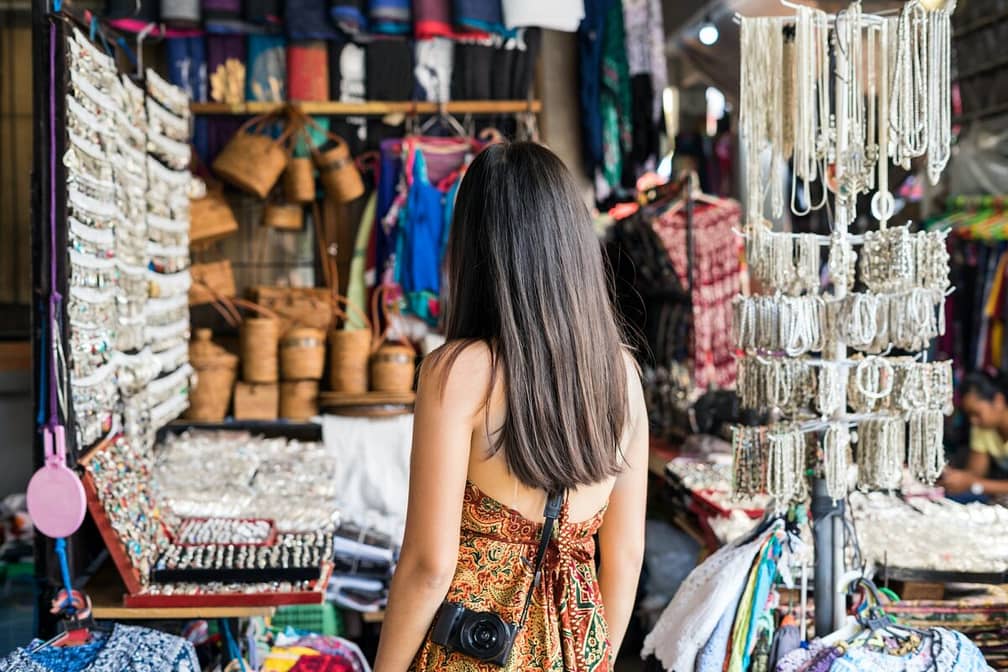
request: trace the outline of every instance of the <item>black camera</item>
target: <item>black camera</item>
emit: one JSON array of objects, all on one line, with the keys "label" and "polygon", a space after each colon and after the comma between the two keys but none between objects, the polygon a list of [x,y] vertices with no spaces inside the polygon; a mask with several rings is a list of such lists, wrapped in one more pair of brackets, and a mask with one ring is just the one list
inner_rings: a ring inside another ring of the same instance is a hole
[{"label": "black camera", "polygon": [[517,634],[520,628],[517,624],[508,623],[494,613],[475,611],[466,608],[459,604],[446,601],[441,605],[432,630],[431,641],[445,647],[450,651],[457,651],[482,661],[491,663],[502,667],[506,666]]}]

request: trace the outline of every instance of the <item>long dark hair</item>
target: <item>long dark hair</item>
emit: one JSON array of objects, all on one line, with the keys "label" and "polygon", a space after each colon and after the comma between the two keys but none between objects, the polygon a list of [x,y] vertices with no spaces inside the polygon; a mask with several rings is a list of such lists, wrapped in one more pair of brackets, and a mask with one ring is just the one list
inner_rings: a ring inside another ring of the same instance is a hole
[{"label": "long dark hair", "polygon": [[627,415],[627,376],[621,333],[613,312],[601,248],[588,211],[567,168],[553,152],[532,142],[492,144],[475,158],[458,189],[447,254],[445,332],[450,345],[436,358],[449,367],[464,345],[481,340],[491,348],[493,372],[487,398],[500,375],[506,388],[506,419],[491,444],[492,453],[503,449],[509,471],[527,486],[553,491],[600,482],[622,470],[620,443]]},{"label": "long dark hair", "polygon": [[964,397],[969,394],[974,394],[987,401],[994,401],[999,394],[1007,399],[1005,377],[1003,373],[977,370],[969,373],[965,376],[960,384],[960,394]]}]

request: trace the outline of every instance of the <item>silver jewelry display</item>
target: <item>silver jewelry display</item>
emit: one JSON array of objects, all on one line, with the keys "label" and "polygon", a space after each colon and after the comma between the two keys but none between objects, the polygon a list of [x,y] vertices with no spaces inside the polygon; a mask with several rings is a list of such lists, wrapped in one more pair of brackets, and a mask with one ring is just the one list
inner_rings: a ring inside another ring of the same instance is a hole
[{"label": "silver jewelry display", "polygon": [[908,466],[913,477],[925,484],[934,484],[941,474],[945,466],[943,439],[944,433],[944,418],[941,411],[933,410],[916,410],[908,413]]},{"label": "silver jewelry display", "polygon": [[896,490],[901,484],[906,453],[906,426],[902,418],[884,418],[870,419],[857,425],[858,488],[862,490]]},{"label": "silver jewelry display", "polygon": [[[949,289],[949,260],[943,232],[915,231],[909,225],[889,227],[896,205],[888,183],[889,162],[909,168],[911,160],[925,155],[930,179],[935,182],[948,161],[950,145],[950,6],[929,13],[918,0],[910,0],[897,18],[868,14],[856,0],[834,17],[800,5],[792,18],[741,18],[742,48],[740,130],[745,147],[746,253],[751,276],[762,294],[738,297],[734,304],[733,339],[740,350],[738,392],[744,408],[771,410],[780,423],[765,428],[737,427],[733,434],[732,490],[736,497],[767,493],[783,504],[804,493],[805,436],[820,433],[821,473],[833,498],[845,497],[852,458],[856,458],[859,490],[899,489],[907,461],[913,477],[930,484],[941,471],[943,414],[951,411],[952,371],[950,362],[928,363],[913,357],[888,357],[893,349],[922,354],[945,329],[944,302]],[[833,192],[835,217],[829,237],[775,230],[766,220],[767,191],[771,192],[769,214],[776,217],[780,162],[790,160],[793,167],[790,201],[791,212],[802,216],[825,204]],[[847,228],[856,218],[857,196],[875,189],[870,208],[880,227],[860,237],[848,235]],[[784,27],[794,25],[794,43],[780,47]],[[821,279],[823,247],[827,247],[827,278]]]},{"label": "silver jewelry display", "polygon": [[[125,431],[130,442],[150,444],[159,426],[177,417],[186,407],[190,373],[183,345],[188,338],[189,198],[180,186],[188,183],[190,116],[187,97],[181,90],[158,78],[148,82],[161,102],[154,102],[140,87],[118,72],[114,61],[75,29],[67,40],[67,65],[70,83],[65,101],[68,147],[62,158],[67,171],[67,226],[69,247],[69,297],[71,390],[75,400],[79,443],[85,448],[115,429]],[[147,154],[148,147],[170,166]],[[160,352],[172,352],[172,357],[157,357]],[[152,287],[159,298],[151,300]]]},{"label": "silver jewelry display", "polygon": [[843,423],[833,423],[824,432],[822,442],[823,475],[826,485],[827,494],[835,500],[841,500],[847,497],[848,491],[848,474],[850,462],[850,454],[851,434],[847,425]]}]

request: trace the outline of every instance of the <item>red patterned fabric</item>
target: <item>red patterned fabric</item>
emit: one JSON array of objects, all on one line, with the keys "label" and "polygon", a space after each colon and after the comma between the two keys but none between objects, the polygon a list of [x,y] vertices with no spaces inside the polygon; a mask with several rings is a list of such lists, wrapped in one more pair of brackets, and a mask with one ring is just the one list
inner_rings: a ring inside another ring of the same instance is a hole
[{"label": "red patterned fabric", "polygon": [[[594,563],[595,546],[593,536],[601,525],[604,510],[586,522],[570,524],[565,503],[559,519],[559,527],[547,552],[542,582],[535,591],[525,628],[518,634],[507,669],[512,671],[541,670],[548,672],[608,672],[612,671],[608,635]],[[464,499],[458,567],[446,599],[476,610],[493,612],[510,622],[517,622],[532,579],[531,568],[542,527],[484,494],[475,485],[468,483]],[[490,672],[502,669],[458,653],[451,653],[427,640],[418,653],[410,669],[416,671]]]},{"label": "red patterned fabric", "polygon": [[[692,302],[693,324],[692,350],[694,385],[700,388],[714,387],[725,388],[733,386],[736,379],[736,365],[731,337],[732,301],[740,291],[741,269],[740,259],[741,241],[732,229],[739,229],[741,207],[735,201],[724,199],[718,205],[695,203],[693,215],[693,283]],[[685,208],[676,208],[665,212],[653,222],[653,227],[665,246],[683,286],[688,288]]]}]

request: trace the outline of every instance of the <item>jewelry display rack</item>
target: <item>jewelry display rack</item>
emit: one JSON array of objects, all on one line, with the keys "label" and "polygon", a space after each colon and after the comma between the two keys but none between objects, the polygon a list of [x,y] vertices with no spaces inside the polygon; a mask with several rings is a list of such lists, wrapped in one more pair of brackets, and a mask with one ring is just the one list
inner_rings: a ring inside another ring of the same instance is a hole
[{"label": "jewelry display rack", "polygon": [[[908,228],[886,229],[895,204],[887,185],[889,162],[909,168],[910,159],[927,155],[927,174],[935,183],[949,158],[951,98],[949,88],[950,19],[955,3],[930,12],[916,0],[906,3],[899,17],[864,14],[858,1],[836,16],[781,0],[797,14],[786,18],[736,18],[742,27],[740,127],[746,161],[748,261],[754,275],[772,294],[737,300],[735,328],[739,349],[773,373],[772,384],[740,374],[739,389],[743,401],[757,399],[780,420],[767,428],[735,428],[733,481],[737,496],[770,493],[779,509],[805,497],[806,466],[816,467],[811,494],[815,559],[815,631],[820,636],[840,628],[846,611],[839,581],[845,567],[844,510],[850,450],[856,445],[861,489],[898,489],[905,460],[919,480],[934,481],[943,463],[940,414],[951,407],[951,371],[942,365],[907,363],[909,375],[897,404],[875,402],[893,394],[898,364],[889,354],[895,347],[922,353],[943,327],[940,317],[949,278],[943,234],[911,234]],[[770,232],[764,224],[767,192],[774,218],[782,216],[785,186],[777,169],[793,158],[790,209],[801,216],[825,205],[833,193],[832,233],[829,237]],[[879,222],[878,234],[850,236],[858,194],[873,191],[872,213]],[[829,249],[830,294],[823,294],[819,278],[822,246]],[[909,329],[897,319],[909,320],[911,298],[920,309],[913,318],[930,329]],[[809,436],[813,436],[823,464],[805,464]],[[854,292],[856,262],[869,291]],[[796,205],[796,184],[804,182],[805,209]],[[823,195],[817,204],[808,186],[819,181]],[[862,337],[851,328],[855,311],[858,306]],[[765,177],[763,163],[769,149],[771,169]],[[857,362],[850,358],[849,349],[865,353]],[[815,412],[802,416],[799,409],[806,403]],[[900,278],[903,260],[913,267]],[[785,47],[785,28],[795,44]],[[910,458],[905,443],[909,421]],[[853,246],[862,245],[859,260]]]}]

